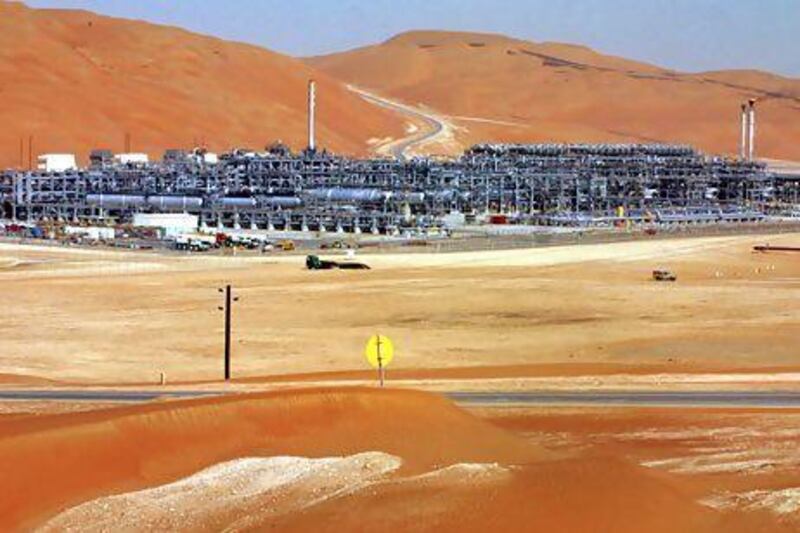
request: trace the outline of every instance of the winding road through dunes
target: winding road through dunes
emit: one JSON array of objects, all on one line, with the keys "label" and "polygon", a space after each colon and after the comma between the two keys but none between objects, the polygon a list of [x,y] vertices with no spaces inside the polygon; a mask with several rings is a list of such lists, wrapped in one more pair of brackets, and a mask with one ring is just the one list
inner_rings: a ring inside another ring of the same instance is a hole
[{"label": "winding road through dunes", "polygon": [[411,149],[446,140],[452,133],[454,125],[447,121],[446,118],[428,111],[390,100],[352,85],[347,85],[348,90],[358,95],[368,102],[373,104],[399,113],[408,117],[416,127],[408,136],[381,144],[375,147],[374,151],[377,155],[392,156],[400,160],[404,160],[411,155]]}]

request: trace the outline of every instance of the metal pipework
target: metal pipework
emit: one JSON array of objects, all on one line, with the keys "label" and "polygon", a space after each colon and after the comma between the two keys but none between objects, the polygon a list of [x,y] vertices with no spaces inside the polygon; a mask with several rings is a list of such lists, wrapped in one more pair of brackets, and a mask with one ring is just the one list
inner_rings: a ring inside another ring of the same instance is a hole
[{"label": "metal pipework", "polygon": [[146,205],[146,197],[142,195],[110,194],[88,194],[86,197],[86,203],[91,206],[95,206],[110,209],[120,209],[140,207]]},{"label": "metal pipework", "polygon": [[259,204],[264,206],[286,208],[296,208],[302,206],[303,203],[301,198],[290,196],[265,196],[258,199]]},{"label": "metal pipework", "polygon": [[252,209],[256,207],[256,202],[255,198],[249,197],[224,197],[219,200],[219,205],[225,208],[248,209]]},{"label": "metal pipework", "polygon": [[320,200],[325,200],[335,202],[377,202],[382,200],[387,196],[382,191],[374,189],[327,188],[329,189],[315,189],[308,191],[310,197]]},{"label": "metal pipework", "polygon": [[148,196],[147,201],[148,205],[157,209],[167,211],[172,211],[176,210],[181,211],[185,211],[190,209],[195,210],[202,208],[203,200],[201,197],[186,196]]}]

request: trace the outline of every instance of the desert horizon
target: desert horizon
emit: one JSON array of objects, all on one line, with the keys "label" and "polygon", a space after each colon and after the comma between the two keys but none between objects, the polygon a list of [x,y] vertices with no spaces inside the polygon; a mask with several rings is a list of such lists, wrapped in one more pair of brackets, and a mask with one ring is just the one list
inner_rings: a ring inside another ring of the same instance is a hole
[{"label": "desert horizon", "polygon": [[[30,138],[35,153],[74,153],[85,163],[92,148],[144,152],[156,160],[166,149],[204,146],[217,153],[242,146],[258,150],[275,141],[283,141],[296,150],[303,148],[306,128],[303,86],[312,78],[320,84],[318,129],[321,147],[349,156],[383,155],[382,147],[427,127],[417,116],[364,99],[351,85],[442,119],[451,131],[414,149],[417,154],[454,156],[479,142],[653,142],[689,144],[716,156],[737,154],[737,108],[747,98],[759,99],[759,157],[799,161],[800,80],[753,69],[687,73],[600,53],[578,43],[528,42],[503,35],[444,31],[408,31],[374,45],[313,57],[292,57],[259,47],[142,21],[107,17],[81,10],[32,9],[18,2],[3,2],[4,45],[10,52],[0,62],[0,72],[9,80],[1,105],[7,125],[0,134],[0,167],[27,166]],[[58,62],[43,64],[36,57],[59,57]]]}]

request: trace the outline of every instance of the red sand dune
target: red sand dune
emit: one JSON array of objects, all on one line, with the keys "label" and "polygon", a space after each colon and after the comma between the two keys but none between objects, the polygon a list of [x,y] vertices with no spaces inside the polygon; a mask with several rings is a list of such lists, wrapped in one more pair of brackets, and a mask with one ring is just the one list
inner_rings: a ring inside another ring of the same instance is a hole
[{"label": "red sand dune", "polygon": [[261,526],[279,531],[379,531],[502,531],[638,533],[732,531],[749,532],[758,531],[759,523],[746,519],[737,522],[699,506],[687,492],[663,477],[613,457],[595,456],[543,462],[518,469],[509,483],[503,486],[442,487],[416,484],[399,484],[382,486],[367,493],[356,493],[341,500],[329,501],[304,512],[274,519]]},{"label": "red sand dune", "polygon": [[14,374],[0,373],[0,385],[23,385],[27,386],[34,385],[51,385],[56,383],[55,381],[41,377],[22,374]]},{"label": "red sand dune", "polygon": [[[272,512],[281,501],[253,501],[242,509],[222,509],[212,519],[247,524],[246,528],[306,531],[379,530],[462,531],[601,531],[628,532],[756,531],[779,526],[771,519],[721,513],[698,504],[696,491],[684,480],[661,471],[644,468],[613,455],[583,452],[551,452],[494,424],[476,418],[438,396],[416,391],[364,389],[315,389],[163,403],[90,412],[0,420],[0,530],[29,529],[68,509],[78,512],[65,523],[80,523],[83,516],[104,515],[103,500],[87,515],[75,506],[99,497],[150,488],[183,479],[207,467],[238,458],[284,456],[327,457],[379,451],[403,458],[399,476],[313,501],[313,505],[296,507],[290,513]],[[498,463],[507,473],[488,483],[469,476],[471,467],[459,463]],[[321,489],[330,489],[339,481],[319,479]],[[195,524],[211,531],[225,524]],[[286,499],[303,495],[299,492],[289,489]],[[536,419],[524,429],[539,427]]]},{"label": "red sand dune", "polygon": [[58,152],[76,153],[85,160],[92,148],[108,148],[120,153],[125,147],[125,133],[131,133],[131,149],[160,157],[165,147],[191,148],[196,143],[205,143],[215,151],[241,145],[259,149],[278,138],[298,149],[306,146],[306,84],[310,78],[318,79],[318,134],[320,146],[348,153],[365,153],[368,139],[402,134],[402,123],[396,115],[366,103],[338,83],[297,60],[257,47],[195,34],[176,28],[101,16],[85,11],[30,9],[21,4],[2,1],[0,5],[0,110],[4,125],[0,130],[0,168],[19,165],[20,138],[24,138],[23,164],[27,165],[27,138],[33,135],[33,153]]},{"label": "red sand dune", "polygon": [[459,134],[461,142],[492,141],[656,141],[690,143],[714,153],[736,153],[739,136],[739,105],[749,97],[759,98],[757,153],[764,157],[800,159],[800,80],[757,71],[726,71],[685,74],[600,53],[585,47],[565,44],[528,42],[498,35],[423,31],[401,34],[381,44],[306,60],[311,65],[348,82],[412,104],[423,104],[448,115],[475,117],[520,123],[514,126],[465,121],[457,123],[470,131]]},{"label": "red sand dune", "polygon": [[107,493],[128,491],[168,482],[220,462],[250,455],[270,456],[274,455],[329,456],[376,450],[402,457],[406,472],[419,472],[458,462],[486,462],[523,463],[549,456],[547,452],[532,447],[511,434],[467,414],[439,396],[419,392],[367,389],[311,390],[175,402],[80,413],[0,420],[0,529],[28,527],[68,507]]}]

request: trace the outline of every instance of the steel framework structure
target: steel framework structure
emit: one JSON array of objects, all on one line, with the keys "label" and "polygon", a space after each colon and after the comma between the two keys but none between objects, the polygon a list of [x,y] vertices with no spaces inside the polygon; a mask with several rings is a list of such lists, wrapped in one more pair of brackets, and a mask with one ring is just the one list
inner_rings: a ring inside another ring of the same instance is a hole
[{"label": "steel framework structure", "polygon": [[145,165],[97,163],[83,170],[58,173],[8,171],[0,174],[0,200],[4,217],[32,221],[47,219],[96,222],[128,222],[136,212],[186,212],[198,214],[203,224],[218,227],[390,232],[409,227],[426,228],[440,225],[444,216],[456,211],[471,216],[499,212],[525,223],[570,225],[604,223],[623,218],[636,221],[691,222],[726,220],[758,220],[779,203],[797,203],[800,182],[769,173],[763,163],[706,156],[687,146],[643,144],[549,144],[515,145],[486,144],[473,146],[458,159],[445,161],[422,158],[405,161],[382,159],[355,159],[310,150],[295,155],[283,146],[274,146],[263,153],[236,151],[222,156],[218,164],[205,164],[202,157],[170,151],[163,162]]}]

